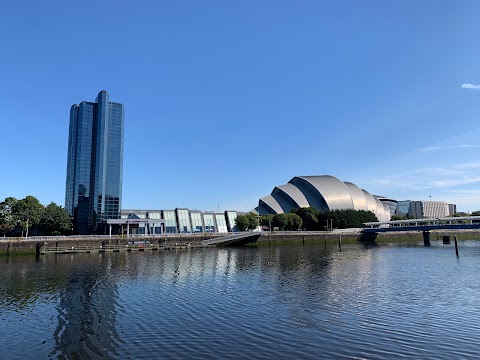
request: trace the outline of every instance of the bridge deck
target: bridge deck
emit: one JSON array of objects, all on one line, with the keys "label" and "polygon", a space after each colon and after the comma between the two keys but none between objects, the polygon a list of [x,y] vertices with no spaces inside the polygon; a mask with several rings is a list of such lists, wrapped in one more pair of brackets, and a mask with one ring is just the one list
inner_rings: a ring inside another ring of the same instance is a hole
[{"label": "bridge deck", "polygon": [[466,217],[456,217],[440,218],[399,220],[384,222],[371,222],[363,224],[369,227],[362,230],[363,233],[377,233],[384,232],[407,231],[420,231],[443,230],[480,229],[480,216],[470,216]]}]

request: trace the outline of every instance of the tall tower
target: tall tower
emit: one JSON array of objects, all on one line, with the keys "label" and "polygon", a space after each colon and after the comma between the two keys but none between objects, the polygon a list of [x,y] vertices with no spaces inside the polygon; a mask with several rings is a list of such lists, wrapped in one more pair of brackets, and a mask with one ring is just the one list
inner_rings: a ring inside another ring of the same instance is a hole
[{"label": "tall tower", "polygon": [[120,217],[122,190],[123,157],[124,119],[124,108],[122,104],[109,101],[109,94],[105,91],[100,91],[94,103],[82,101],[79,105],[75,104],[71,107],[70,114],[67,168],[65,203],[65,207],[74,220],[74,233],[81,234],[91,234],[96,232],[99,225],[107,219],[115,219]]}]

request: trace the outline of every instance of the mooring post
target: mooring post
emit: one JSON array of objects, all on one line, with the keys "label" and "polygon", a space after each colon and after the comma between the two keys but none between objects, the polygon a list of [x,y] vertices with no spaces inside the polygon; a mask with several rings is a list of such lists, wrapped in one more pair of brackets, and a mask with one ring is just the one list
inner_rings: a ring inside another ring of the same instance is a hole
[{"label": "mooring post", "polygon": [[430,232],[428,231],[423,231],[423,234],[424,246],[430,246]]},{"label": "mooring post", "polygon": [[339,250],[341,253],[341,234],[339,234]]},{"label": "mooring post", "polygon": [[457,237],[455,234],[454,240],[455,242],[455,246],[456,256],[459,257],[458,248]]}]

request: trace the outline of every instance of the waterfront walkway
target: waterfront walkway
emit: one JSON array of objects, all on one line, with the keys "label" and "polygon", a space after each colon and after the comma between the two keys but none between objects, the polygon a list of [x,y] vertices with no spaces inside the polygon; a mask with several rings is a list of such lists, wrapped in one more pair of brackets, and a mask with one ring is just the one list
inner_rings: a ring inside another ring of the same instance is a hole
[{"label": "waterfront walkway", "polygon": [[480,216],[469,216],[467,217],[453,217],[441,218],[419,219],[398,220],[382,222],[368,222],[363,224],[368,227],[362,230],[363,233],[374,233],[400,231],[420,231],[443,230],[476,229],[480,229]]},{"label": "waterfront walkway", "polygon": [[257,241],[262,234],[262,232],[249,231],[245,232],[241,232],[235,233],[220,237],[210,239],[202,241],[202,245],[214,245],[218,246],[219,245],[223,246],[230,245],[239,245]]}]

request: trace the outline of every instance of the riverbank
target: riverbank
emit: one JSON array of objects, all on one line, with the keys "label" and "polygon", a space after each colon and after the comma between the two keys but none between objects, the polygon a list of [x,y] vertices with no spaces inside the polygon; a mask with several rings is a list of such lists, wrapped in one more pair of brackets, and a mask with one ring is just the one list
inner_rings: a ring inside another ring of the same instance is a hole
[{"label": "riverbank", "polygon": [[143,244],[147,244],[155,249],[164,248],[181,248],[201,246],[201,241],[216,236],[194,235],[180,236],[152,237],[132,237],[128,238],[122,237],[99,237],[92,236],[91,238],[78,236],[62,237],[21,238],[5,239],[0,239],[0,255],[31,255],[39,254],[43,248],[90,248],[95,249],[102,246],[119,247],[124,248],[128,246],[138,246]]},{"label": "riverbank", "polygon": [[[127,245],[138,245],[143,242],[150,245],[156,249],[163,249],[200,247],[202,240],[223,236],[219,234],[211,235],[200,234],[202,235],[191,234],[187,235],[177,235],[127,238],[123,237],[75,237],[64,237],[22,238],[4,239],[0,240],[0,255],[38,255],[43,247],[70,248],[97,248],[101,246],[108,246],[127,247]],[[314,232],[263,232],[258,241],[253,245],[262,246],[273,244],[282,245],[286,244],[325,243],[354,243],[359,241],[361,233],[357,230],[343,230],[324,233]],[[380,233],[374,241],[378,243],[390,242],[423,241],[422,231],[407,231],[403,232]],[[456,235],[458,240],[480,240],[480,230],[457,230],[455,231],[430,231],[430,240],[441,240],[443,235],[449,235],[453,239]]]},{"label": "riverbank", "polygon": [[[320,234],[316,233],[309,234],[307,233],[297,234],[293,231],[289,234],[281,233],[263,233],[257,242],[258,246],[268,245],[272,243],[278,244],[319,243],[337,243],[341,240],[341,243],[355,243],[359,241],[361,233],[357,231],[348,232],[348,230],[337,231]],[[423,241],[423,235],[421,231],[406,231],[404,232],[391,232],[379,233],[374,241],[378,243],[394,242]],[[453,241],[455,235],[459,241],[464,240],[480,240],[480,230],[463,229],[454,231],[430,231],[430,240],[441,240],[443,235],[449,235]]]}]

